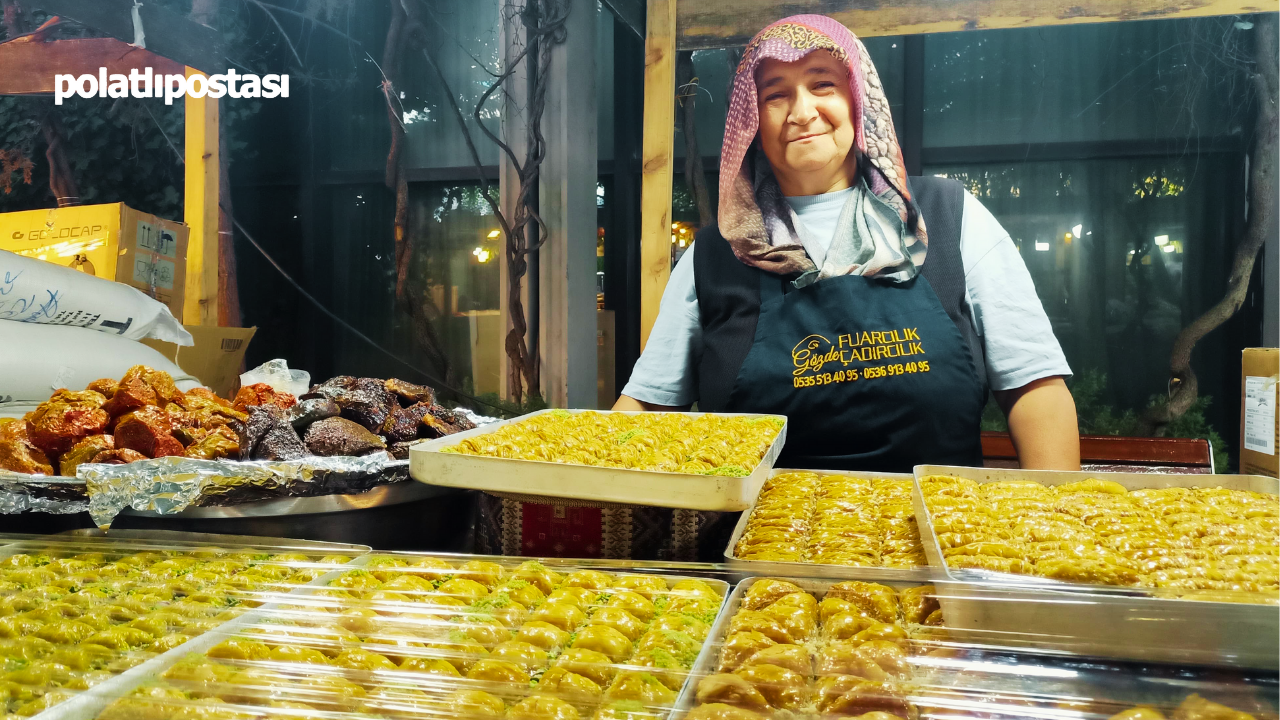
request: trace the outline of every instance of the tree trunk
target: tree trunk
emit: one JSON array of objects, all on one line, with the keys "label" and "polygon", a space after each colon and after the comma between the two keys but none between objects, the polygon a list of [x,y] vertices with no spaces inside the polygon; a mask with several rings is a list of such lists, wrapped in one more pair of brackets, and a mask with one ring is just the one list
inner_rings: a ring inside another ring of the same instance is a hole
[{"label": "tree trunk", "polygon": [[51,114],[46,114],[41,122],[41,129],[47,144],[46,155],[50,170],[49,185],[59,207],[75,206],[81,204],[77,186],[63,144],[64,135],[60,129],[60,125]]},{"label": "tree trunk", "polygon": [[1256,258],[1276,220],[1277,202],[1277,173],[1280,127],[1277,123],[1277,76],[1280,57],[1277,53],[1277,23],[1275,14],[1258,15],[1255,25],[1255,66],[1252,78],[1257,109],[1253,147],[1250,158],[1248,218],[1244,236],[1236,249],[1226,291],[1222,299],[1181,331],[1175,339],[1171,357],[1168,401],[1162,405],[1148,409],[1142,417],[1144,427],[1150,434],[1161,435],[1168,424],[1188,411],[1198,398],[1198,381],[1191,364],[1192,351],[1198,341],[1232,317],[1245,301]]},{"label": "tree trunk", "polygon": [[705,228],[715,221],[715,213],[712,207],[698,142],[696,126],[696,106],[699,88],[693,63],[691,51],[678,52],[676,74],[677,112],[685,142],[685,161],[684,166],[685,182],[698,210],[700,226]]}]

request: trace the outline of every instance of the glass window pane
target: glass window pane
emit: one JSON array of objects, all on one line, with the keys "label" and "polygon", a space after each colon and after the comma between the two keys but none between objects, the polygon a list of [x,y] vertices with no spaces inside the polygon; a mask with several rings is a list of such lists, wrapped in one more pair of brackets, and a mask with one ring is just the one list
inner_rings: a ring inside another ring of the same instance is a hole
[{"label": "glass window pane", "polygon": [[[1092,373],[1105,373],[1108,381],[1100,398],[1119,412],[1144,409],[1152,397],[1166,392],[1170,352],[1177,332],[1222,297],[1234,245],[1223,238],[1238,238],[1243,207],[1240,154],[1220,153],[1189,157],[1092,160],[1006,164],[970,164],[927,168],[925,172],[957,178],[991,211],[1010,234],[1032,276],[1038,294],[1077,379]],[[1239,386],[1238,373],[1228,371],[1229,359],[1207,340],[1194,358],[1201,393],[1219,400],[1208,408],[1212,424],[1222,432],[1238,421],[1233,400]]]},{"label": "glass window pane", "polygon": [[1237,87],[1244,81],[1237,55],[1248,57],[1250,50],[1239,46],[1248,36],[1234,27],[1232,18],[1205,18],[986,31],[930,35],[925,38],[924,146],[941,147],[1051,142],[1132,140],[1234,134],[1246,120]]}]

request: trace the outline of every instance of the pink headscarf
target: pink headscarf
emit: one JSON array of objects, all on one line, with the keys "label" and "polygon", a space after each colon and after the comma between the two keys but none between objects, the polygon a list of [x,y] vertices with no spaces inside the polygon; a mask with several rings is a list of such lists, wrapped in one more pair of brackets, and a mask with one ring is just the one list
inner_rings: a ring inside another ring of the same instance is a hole
[{"label": "pink headscarf", "polygon": [[[910,199],[904,162],[894,130],[889,106],[876,70],[859,39],[841,23],[822,15],[795,15],[773,23],[756,35],[746,48],[736,72],[728,111],[720,163],[718,229],[742,262],[778,274],[802,273],[816,268],[801,245],[781,237],[779,245],[771,241],[771,227],[777,227],[776,219],[764,217],[775,212],[773,208],[762,209],[757,194],[758,186],[749,158],[759,127],[759,118],[755,71],[765,58],[792,63],[817,50],[826,50],[846,65],[853,101],[852,113],[856,147],[868,156],[879,172],[870,172],[870,190],[897,210],[905,224],[908,210],[903,198]],[[927,246],[924,222],[920,219],[914,236],[923,248]],[[924,261],[922,251],[915,260],[917,265]],[[758,160],[766,162],[762,152]]]}]

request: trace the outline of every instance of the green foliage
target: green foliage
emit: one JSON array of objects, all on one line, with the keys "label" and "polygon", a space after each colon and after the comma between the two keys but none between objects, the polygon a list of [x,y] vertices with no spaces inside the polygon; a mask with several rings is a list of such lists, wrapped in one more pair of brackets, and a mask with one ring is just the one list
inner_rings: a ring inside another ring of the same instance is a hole
[{"label": "green foliage", "polygon": [[[1144,435],[1138,412],[1133,409],[1118,410],[1104,401],[1108,381],[1105,372],[1094,369],[1074,377],[1068,384],[1076,405],[1079,431],[1082,435],[1137,436]],[[1187,412],[1166,426],[1164,437],[1207,439],[1211,445],[1217,473],[1230,473],[1230,455],[1223,437],[1209,424],[1205,413],[1212,400],[1211,396],[1200,396]],[[1008,431],[1006,417],[992,398],[984,409],[981,424],[982,431]],[[1159,407],[1168,400],[1158,395],[1151,398],[1147,407]]]}]

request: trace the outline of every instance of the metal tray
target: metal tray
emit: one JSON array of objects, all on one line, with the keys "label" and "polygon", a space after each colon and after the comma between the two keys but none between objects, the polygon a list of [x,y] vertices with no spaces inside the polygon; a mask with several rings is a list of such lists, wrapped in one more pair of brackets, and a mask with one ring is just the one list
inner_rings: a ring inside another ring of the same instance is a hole
[{"label": "metal tray", "polygon": [[[549,462],[472,456],[438,452],[443,448],[455,445],[467,439],[492,432],[500,427],[551,411],[546,410],[414,445],[410,449],[410,474],[415,479],[428,484],[494,492],[573,499],[581,501],[664,507],[708,511],[743,511],[752,503],[782,449],[787,429],[785,422],[770,448],[748,477],[731,477],[606,468]],[[725,413],[731,416],[767,417],[763,415],[743,413]],[[680,413],[687,415],[700,415],[704,413]]]},{"label": "metal tray", "polygon": [[937,584],[939,600],[949,627],[1023,635],[1031,632],[1042,637],[1042,642],[1080,654],[1143,661],[1280,669],[1280,611],[1274,605],[1225,603],[1154,597],[1143,589],[1075,583],[1036,577],[975,570],[950,570],[945,563],[920,488],[920,478],[930,475],[950,475],[985,483],[1029,479],[1047,485],[1060,485],[1094,477],[1114,481],[1130,489],[1173,487],[1222,487],[1280,495],[1280,480],[1262,476],[1224,475],[1169,475],[1021,470],[922,465],[915,468],[913,501],[925,551],[931,566],[950,581]]},{"label": "metal tray", "polygon": [[[726,600],[690,673],[677,700],[671,718],[676,719],[682,718],[695,706],[697,680],[715,672],[715,668],[731,619],[741,605],[743,597],[753,584],[759,581],[773,578],[761,577],[749,577],[738,583]],[[795,584],[805,591],[817,595],[824,594],[833,585],[846,580],[856,580],[883,584],[900,591],[905,588],[929,583],[914,581],[886,581],[859,573],[857,577],[837,579],[802,579],[794,577],[779,578]],[[869,568],[849,568],[856,571],[866,570]]]},{"label": "metal tray", "polygon": [[[749,507],[739,519],[724,553],[727,565],[747,575],[762,576],[803,577],[849,579],[856,575],[858,579],[873,582],[927,582],[933,574],[929,567],[912,568],[858,567],[795,562],[743,560],[736,557],[736,547],[745,531],[759,498],[758,490]],[[769,477],[792,472],[812,472],[822,475],[835,474],[858,478],[869,478],[912,479],[912,474],[896,473],[848,472],[829,470],[802,470],[786,468],[774,468]]]}]

